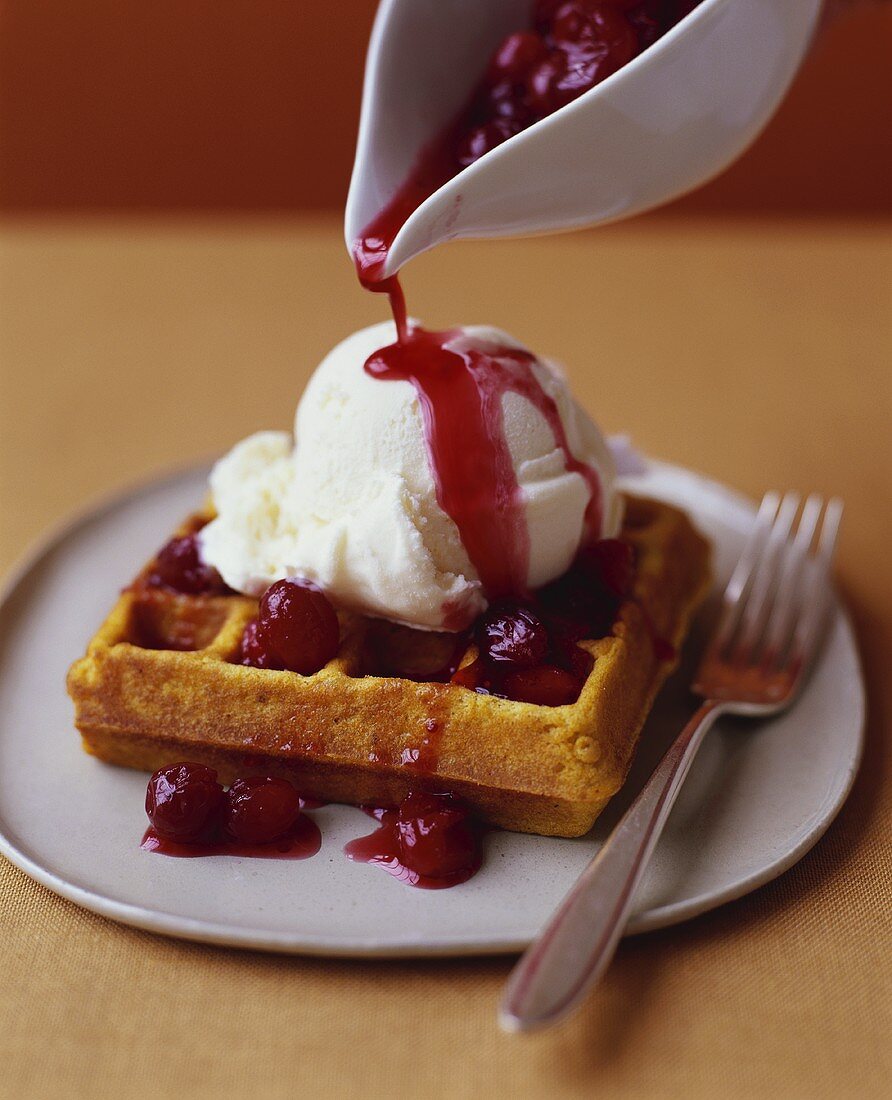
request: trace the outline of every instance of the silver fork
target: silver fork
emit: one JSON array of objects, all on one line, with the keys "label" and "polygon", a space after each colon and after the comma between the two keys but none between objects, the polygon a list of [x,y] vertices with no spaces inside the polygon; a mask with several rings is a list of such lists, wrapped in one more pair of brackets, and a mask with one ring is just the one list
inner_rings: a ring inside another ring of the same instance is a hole
[{"label": "silver fork", "polygon": [[791,706],[819,647],[830,598],[830,571],[842,513],[842,501],[810,495],[801,507],[798,494],[769,493],[763,498],[752,534],[725,590],[719,623],[704,653],[692,689],[704,700],[657,767],[654,773],[533,944],[526,951],[509,977],[500,1012],[500,1024],[508,1031],[528,1031],[552,1025],[577,1007],[608,967],[627,922],[635,892],[695,756],[708,730],[722,713],[765,718]]}]

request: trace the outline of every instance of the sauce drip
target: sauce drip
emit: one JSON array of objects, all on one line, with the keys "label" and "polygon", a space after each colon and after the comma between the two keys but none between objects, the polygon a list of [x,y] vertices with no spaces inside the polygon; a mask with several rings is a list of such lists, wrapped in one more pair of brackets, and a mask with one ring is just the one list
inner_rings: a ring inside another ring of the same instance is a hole
[{"label": "sauce drip", "polygon": [[414,211],[432,194],[459,171],[453,156],[453,147],[456,140],[457,124],[453,124],[423,151],[409,176],[386,205],[365,228],[362,234],[353,244],[352,252],[359,282],[368,291],[387,294],[400,342],[408,342],[409,334],[405,297],[397,274],[384,278],[384,270],[390,250],[399,231]]},{"label": "sauce drip", "polygon": [[428,718],[424,725],[424,733],[419,744],[403,750],[401,756],[401,764],[408,769],[416,771],[421,775],[432,774],[436,771],[439,762],[440,746],[443,734],[443,724],[435,718]]},{"label": "sauce drip", "polygon": [[489,599],[527,593],[530,546],[523,499],[505,433],[502,400],[508,392],[525,397],[548,423],[568,471],[582,475],[590,491],[585,524],[591,538],[597,538],[601,527],[601,489],[597,472],[572,454],[556,403],[544,390],[533,369],[534,356],[517,348],[469,344],[458,329],[434,333],[412,326],[405,338],[372,354],[364,369],[376,379],[410,381],[419,396],[429,459],[439,505],[456,524],[464,546]]}]

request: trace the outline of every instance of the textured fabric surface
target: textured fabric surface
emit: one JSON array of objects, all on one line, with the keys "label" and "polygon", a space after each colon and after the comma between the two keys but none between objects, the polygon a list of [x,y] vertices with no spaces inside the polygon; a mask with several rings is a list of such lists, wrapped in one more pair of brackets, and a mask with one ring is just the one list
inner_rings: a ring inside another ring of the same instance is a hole
[{"label": "textured fabric surface", "polygon": [[[848,502],[839,572],[862,645],[871,700],[867,754],[852,796],[824,838],[794,869],[760,891],[683,926],[625,941],[601,988],[571,1021],[552,1033],[520,1038],[499,1034],[493,1014],[510,961],[364,962],[278,957],[172,941],[112,923],[61,900],[0,859],[0,1095],[12,1097],[295,1097],[881,1097],[890,1091],[892,854],[888,842],[892,592],[887,573],[892,467],[888,249],[881,233],[871,227],[758,224],[701,228],[650,224],[563,239],[456,248],[419,262],[407,279],[412,309],[433,323],[492,321],[565,363],[579,398],[608,430],[628,430],[646,450],[694,466],[755,495],[772,486],[839,492]],[[0,230],[0,567],[5,569],[33,537],[80,501],[158,469],[221,450],[256,427],[287,427],[300,389],[322,353],[346,332],[381,315],[380,304],[354,290],[336,224],[10,227]]]}]

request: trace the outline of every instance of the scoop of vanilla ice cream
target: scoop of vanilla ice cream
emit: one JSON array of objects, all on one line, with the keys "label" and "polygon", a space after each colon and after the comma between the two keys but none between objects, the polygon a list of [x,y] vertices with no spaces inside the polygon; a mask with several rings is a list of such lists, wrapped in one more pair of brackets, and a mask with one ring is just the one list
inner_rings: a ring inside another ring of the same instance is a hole
[{"label": "scoop of vanilla ice cream", "polygon": [[[363,370],[368,356],[397,338],[392,322],[359,330],[332,350],[313,375],[298,406],[294,443],[286,432],[260,432],[239,443],[212,470],[211,487],[217,517],[201,532],[202,554],[234,589],[256,595],[282,576],[299,576],[319,584],[341,606],[424,629],[445,629],[447,609],[461,609],[469,622],[488,602],[454,523],[439,506],[427,452],[420,404],[412,382],[374,379]],[[582,536],[588,488],[580,474],[569,472],[548,423],[526,398],[510,391],[503,398],[504,433],[523,495],[530,539],[528,586],[537,588],[563,573],[576,555]],[[577,404],[553,366],[538,361],[532,366],[543,389],[556,403],[572,454],[597,469],[602,485],[604,538],[616,533],[621,517],[621,498],[614,492],[614,465],[600,432]],[[467,345],[522,347],[496,328],[465,327],[457,338]]]}]

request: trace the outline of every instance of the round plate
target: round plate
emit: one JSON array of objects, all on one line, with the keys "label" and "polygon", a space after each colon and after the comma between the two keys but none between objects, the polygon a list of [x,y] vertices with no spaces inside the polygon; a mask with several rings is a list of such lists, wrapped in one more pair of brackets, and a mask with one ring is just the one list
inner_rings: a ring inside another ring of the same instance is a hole
[{"label": "round plate", "polygon": [[[304,862],[230,858],[172,859],[140,851],[146,775],[102,764],[81,751],[64,683],[67,667],[83,650],[124,584],[205,493],[207,470],[189,471],[130,493],[72,523],[18,573],[0,610],[0,851],[35,879],[74,902],[106,916],[157,932],[242,947],[333,955],[435,955],[516,951],[527,945],[577,877],[690,712],[691,656],[665,688],[648,722],[630,779],[588,837],[566,840],[495,831],[487,836],[484,866],[474,879],[453,889],[429,892],[404,886],[377,867],[350,863],[341,852],[346,841],[371,831],[372,823],[355,808],[332,804],[313,813],[324,834],[321,852]],[[815,843],[841,806],[854,778],[862,746],[864,693],[852,629],[843,611],[837,607],[821,660],[800,700],[790,712],[770,722],[721,721],[706,739],[640,888],[629,932],[640,932],[680,922],[754,889],[787,869]],[[724,583],[754,516],[751,504],[722,486],[677,467],[652,462],[645,473],[628,480],[629,488],[682,505],[714,544],[718,584]],[[696,657],[697,629],[687,650]]]}]

